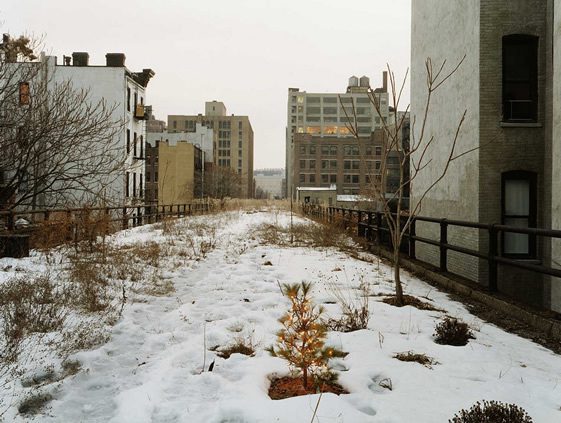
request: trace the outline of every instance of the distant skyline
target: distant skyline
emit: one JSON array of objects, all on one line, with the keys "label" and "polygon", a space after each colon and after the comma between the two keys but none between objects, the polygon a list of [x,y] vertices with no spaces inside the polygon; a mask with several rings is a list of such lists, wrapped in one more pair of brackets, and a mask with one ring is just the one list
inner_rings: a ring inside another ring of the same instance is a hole
[{"label": "distant skyline", "polygon": [[[188,0],[111,0],[82,1],[76,0],[4,0],[0,6],[0,29],[15,36],[24,33],[45,37],[45,51],[60,58],[75,51],[88,51],[92,65],[104,65],[106,52],[121,52],[126,54],[126,66],[133,71],[151,68],[157,73],[148,86],[147,104],[151,104],[158,119],[167,120],[167,114],[203,114],[205,101],[216,100],[225,102],[229,114],[248,115],[255,133],[254,169],[284,167],[284,153],[287,93],[289,86],[310,92],[344,92],[350,75],[368,76],[373,87],[381,86],[383,72],[388,62],[400,80],[410,63],[410,0],[396,0],[389,2],[366,0],[209,0],[204,2]],[[410,101],[408,84],[401,109]]]}]

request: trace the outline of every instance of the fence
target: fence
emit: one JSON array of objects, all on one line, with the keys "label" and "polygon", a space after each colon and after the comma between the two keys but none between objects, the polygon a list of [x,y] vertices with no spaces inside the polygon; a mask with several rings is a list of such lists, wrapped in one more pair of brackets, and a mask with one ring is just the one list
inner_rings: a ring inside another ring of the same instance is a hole
[{"label": "fence", "polygon": [[[412,259],[416,259],[416,243],[424,243],[437,247],[439,251],[439,269],[444,272],[448,272],[448,251],[452,251],[481,259],[487,262],[488,270],[488,289],[492,292],[498,291],[498,266],[502,265],[530,271],[543,275],[561,277],[561,270],[546,266],[518,260],[503,256],[499,252],[499,239],[506,233],[524,234],[534,239],[541,237],[561,240],[561,231],[532,228],[525,228],[494,224],[486,224],[454,220],[415,216],[407,232],[403,238],[400,250]],[[371,242],[381,246],[391,247],[391,241],[384,213],[362,210],[307,205],[303,209],[304,213],[331,223],[337,221],[343,222],[346,226],[356,228],[357,235],[366,239]],[[471,228],[486,231],[488,235],[488,251],[479,251],[448,243],[448,231],[449,227]],[[440,235],[438,240],[429,239],[415,235],[417,222],[428,222],[440,225]]]},{"label": "fence", "polygon": [[[0,211],[0,220],[3,224],[0,234],[0,257],[6,253],[6,245],[12,245],[14,239],[21,239],[21,242],[30,242],[21,235],[30,235],[32,247],[39,246],[33,244],[41,244],[41,238],[38,234],[48,235],[50,242],[42,241],[49,246],[55,246],[69,241],[76,242],[86,239],[91,239],[99,235],[106,235],[115,231],[157,222],[172,217],[183,217],[188,215],[208,213],[213,206],[208,202],[196,202],[192,203],[164,205],[146,204],[131,206],[79,208],[32,210],[28,211]],[[26,220],[26,224],[18,224],[18,220],[22,218]],[[29,248],[24,246],[24,251]]]}]

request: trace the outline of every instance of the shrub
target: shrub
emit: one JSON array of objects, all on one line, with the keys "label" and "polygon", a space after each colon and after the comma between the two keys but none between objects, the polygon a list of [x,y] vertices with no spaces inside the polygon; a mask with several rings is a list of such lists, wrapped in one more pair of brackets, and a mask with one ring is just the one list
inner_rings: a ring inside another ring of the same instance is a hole
[{"label": "shrub", "polygon": [[318,380],[328,380],[333,378],[333,374],[329,370],[327,365],[329,359],[341,353],[331,347],[325,347],[327,328],[321,321],[324,309],[313,304],[309,298],[311,287],[310,283],[302,282],[302,284],[284,285],[282,291],[290,300],[291,306],[288,312],[278,320],[284,326],[277,334],[277,344],[268,349],[271,355],[285,359],[293,367],[300,370],[302,374],[302,380],[304,388],[308,387],[309,376],[314,383]]},{"label": "shrub", "polygon": [[338,284],[330,284],[329,288],[334,296],[338,301],[342,309],[342,316],[337,319],[329,319],[326,324],[329,329],[342,332],[350,332],[367,328],[370,317],[369,306],[369,297],[370,285],[361,276],[361,282],[355,298],[345,296]]},{"label": "shrub", "polygon": [[32,333],[46,333],[59,329],[63,324],[65,317],[63,309],[64,300],[60,290],[53,286],[48,275],[32,279],[16,278],[9,280],[0,286],[0,315],[2,319],[2,334],[4,346],[4,352],[0,354],[3,359],[12,359],[16,357],[19,344],[25,335]]},{"label": "shrub", "polygon": [[462,346],[466,345],[470,339],[475,339],[472,332],[467,324],[451,317],[446,317],[443,321],[436,325],[435,330],[435,342],[443,345]]},{"label": "shrub", "polygon": [[488,401],[484,400],[482,403],[478,402],[472,406],[469,410],[461,410],[448,422],[453,423],[532,423],[531,417],[527,414],[525,410],[514,404],[508,404],[495,401]]}]

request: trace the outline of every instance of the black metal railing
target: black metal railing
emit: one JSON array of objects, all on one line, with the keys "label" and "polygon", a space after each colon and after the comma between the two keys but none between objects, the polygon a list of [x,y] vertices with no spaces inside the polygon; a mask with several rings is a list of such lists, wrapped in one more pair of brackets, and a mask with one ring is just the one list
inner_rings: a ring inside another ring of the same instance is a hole
[{"label": "black metal railing", "polygon": [[[505,233],[511,233],[522,234],[537,238],[544,237],[555,239],[561,239],[561,230],[516,227],[496,224],[485,224],[481,223],[419,216],[415,216],[403,238],[400,251],[406,254],[409,258],[416,259],[416,243],[423,243],[439,248],[439,269],[444,272],[448,272],[448,252],[452,251],[487,261],[488,268],[488,289],[493,292],[498,291],[498,266],[502,265],[530,271],[543,275],[548,275],[561,278],[561,270],[527,261],[504,256],[500,254],[499,245],[499,238]],[[383,212],[379,212],[312,205],[304,205],[303,212],[308,215],[332,223],[339,222],[347,228],[356,229],[358,236],[381,246],[391,247],[391,239],[388,226]],[[486,251],[476,250],[449,243],[448,231],[451,227],[476,229],[486,231],[488,238]],[[440,234],[439,239],[431,239],[419,236],[415,233],[419,222],[426,222],[440,225]],[[407,219],[408,215],[401,218]]]}]

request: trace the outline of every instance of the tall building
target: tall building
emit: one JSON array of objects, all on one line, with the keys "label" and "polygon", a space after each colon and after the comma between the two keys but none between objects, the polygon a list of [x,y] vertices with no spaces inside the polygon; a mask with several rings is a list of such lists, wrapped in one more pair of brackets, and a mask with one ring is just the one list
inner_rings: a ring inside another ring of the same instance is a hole
[{"label": "tall building", "polygon": [[[349,119],[351,119],[360,137],[368,137],[377,128],[381,128],[381,119],[388,119],[389,111],[387,87],[387,73],[383,72],[383,87],[372,90],[372,94],[379,100],[382,118],[379,116],[369,96],[370,86],[369,78],[364,76],[359,79],[355,75],[350,78],[346,93],[308,93],[297,88],[289,88],[288,95],[286,137],[286,185],[287,189],[286,196],[296,198],[296,188],[299,182],[294,179],[296,173],[294,167],[296,151],[295,153],[294,136],[300,134],[307,134],[312,137],[336,139],[335,142],[344,143],[346,139],[355,136],[349,128]],[[356,112],[356,122],[353,121]]]},{"label": "tall building", "polygon": [[[27,68],[36,66],[39,70],[33,80],[19,82],[20,87],[26,87],[26,107],[41,106],[33,103],[33,94],[43,89],[52,94],[59,87],[69,83],[73,92],[87,92],[87,103],[81,105],[85,111],[97,112],[95,108],[103,101],[110,113],[111,123],[123,123],[113,135],[111,146],[113,164],[111,174],[91,175],[88,180],[72,180],[72,185],[67,182],[68,176],[83,164],[68,163],[52,186],[67,185],[68,189],[52,194],[47,189],[36,206],[80,206],[85,204],[126,205],[134,206],[143,202],[143,189],[146,87],[155,73],[150,69],[144,69],[140,72],[133,72],[125,66],[125,55],[121,53],[107,53],[105,65],[90,65],[88,52],[74,52],[70,58],[65,56],[62,64],[57,63],[57,57],[41,54],[38,61],[30,63],[7,62],[6,66]],[[88,148],[89,153],[101,147],[93,142]],[[72,116],[68,116],[69,127],[59,129],[69,131],[74,130],[71,126]],[[9,42],[9,37],[5,34],[4,43]],[[97,160],[107,160],[107,157],[98,157]],[[48,168],[40,171],[49,172]]]},{"label": "tall building", "polygon": [[197,123],[201,124],[214,130],[214,163],[216,171],[227,171],[236,179],[239,186],[239,195],[244,198],[251,198],[254,192],[253,179],[253,129],[247,116],[228,115],[224,103],[216,101],[205,102],[205,114],[193,115],[168,115],[168,132],[192,132],[196,130]]},{"label": "tall building", "polygon": [[[465,58],[455,74],[434,93],[428,119],[424,128],[426,136],[435,138],[425,157],[432,162],[413,182],[411,201],[415,204],[445,166],[450,147],[450,140],[465,109],[467,114],[459,136],[456,152],[477,149],[452,163],[445,177],[422,201],[422,215],[443,218],[526,227],[561,228],[561,222],[561,114],[561,76],[560,61],[561,12],[553,0],[491,0],[478,2],[426,0],[416,0],[412,2],[411,118],[416,124],[412,139],[419,139],[427,96],[425,62],[429,56],[436,70],[446,61],[444,74]],[[498,290],[525,302],[561,312],[561,280],[501,264],[498,273]],[[498,241],[500,255],[506,258],[522,260],[526,263],[560,267],[561,245],[558,240],[506,232]],[[448,269],[485,286],[489,280],[488,267],[485,260],[449,252]],[[487,253],[489,244],[487,231],[455,228],[448,236],[448,243]],[[417,247],[417,257],[437,264],[438,250],[420,243]],[[429,238],[438,238],[436,225],[417,225],[417,235]]]}]

